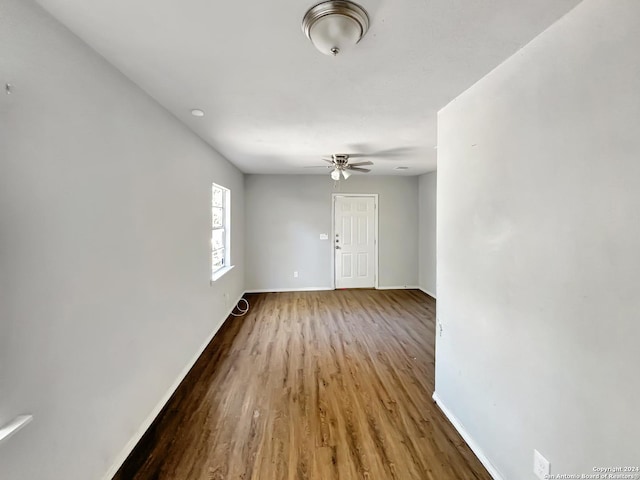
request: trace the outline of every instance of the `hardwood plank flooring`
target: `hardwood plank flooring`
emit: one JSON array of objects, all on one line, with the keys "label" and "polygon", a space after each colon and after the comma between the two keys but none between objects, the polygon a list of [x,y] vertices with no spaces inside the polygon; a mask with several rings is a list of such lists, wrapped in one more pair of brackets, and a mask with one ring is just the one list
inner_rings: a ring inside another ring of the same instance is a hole
[{"label": "hardwood plank flooring", "polygon": [[247,295],[251,308],[246,317],[229,318],[113,480],[281,480],[357,480],[443,480],[492,479],[431,399],[434,386],[435,300],[419,291],[342,290],[323,292],[280,293]]}]

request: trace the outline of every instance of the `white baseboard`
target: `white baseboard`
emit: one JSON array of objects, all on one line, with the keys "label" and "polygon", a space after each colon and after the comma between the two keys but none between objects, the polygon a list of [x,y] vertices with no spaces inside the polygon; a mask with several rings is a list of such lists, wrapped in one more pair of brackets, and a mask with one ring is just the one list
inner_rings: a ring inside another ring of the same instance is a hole
[{"label": "white baseboard", "polygon": [[294,292],[319,291],[324,291],[335,290],[331,287],[304,287],[302,288],[281,288],[259,289],[251,289],[246,291],[245,293],[271,293]]},{"label": "white baseboard", "polygon": [[435,299],[436,299],[436,295],[433,293],[423,288],[419,287],[418,287],[422,292],[430,296]]},{"label": "white baseboard", "polygon": [[458,419],[442,402],[442,401],[435,391],[432,398],[450,422],[462,437],[479,460],[487,470],[494,480],[504,480],[504,478],[489,460],[479,446],[470,435]]},{"label": "white baseboard", "polygon": [[181,372],[176,380],[154,408],[121,452],[116,458],[114,462],[103,478],[103,480],[111,480],[117,472],[161,411],[182,382],[195,363],[200,357],[213,338],[231,314],[237,304],[244,294],[243,292],[230,309],[220,325],[213,331],[202,345],[198,351]]},{"label": "white baseboard", "polygon": [[414,289],[419,289],[421,288],[417,286],[407,285],[402,285],[400,286],[378,286],[377,290],[395,290]]},{"label": "white baseboard", "polygon": [[[305,287],[301,288],[280,288],[258,289],[251,289],[246,291],[245,293],[271,293],[294,292],[319,291],[325,291],[336,290],[332,287]],[[402,285],[400,286],[380,286],[376,288],[379,290],[396,290],[413,289],[425,291],[418,286],[408,285]],[[430,295],[433,297],[433,295],[427,292],[424,292]]]}]

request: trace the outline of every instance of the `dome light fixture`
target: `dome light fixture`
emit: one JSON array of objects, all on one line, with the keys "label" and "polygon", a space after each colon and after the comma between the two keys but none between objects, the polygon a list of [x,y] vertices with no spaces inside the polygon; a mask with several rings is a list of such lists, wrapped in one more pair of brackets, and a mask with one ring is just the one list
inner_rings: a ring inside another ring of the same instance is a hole
[{"label": "dome light fixture", "polygon": [[367,12],[360,6],[353,2],[346,0],[328,0],[320,3],[310,8],[303,17],[302,28],[306,35],[320,52],[326,55],[336,56],[359,42],[366,33],[369,27],[369,18]]}]

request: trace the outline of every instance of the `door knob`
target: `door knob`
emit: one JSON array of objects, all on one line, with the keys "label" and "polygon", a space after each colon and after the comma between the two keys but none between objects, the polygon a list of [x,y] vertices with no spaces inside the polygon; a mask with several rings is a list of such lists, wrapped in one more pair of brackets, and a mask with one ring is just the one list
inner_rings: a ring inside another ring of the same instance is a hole
[{"label": "door knob", "polygon": [[341,247],[336,245],[335,249],[337,250],[341,249]]}]

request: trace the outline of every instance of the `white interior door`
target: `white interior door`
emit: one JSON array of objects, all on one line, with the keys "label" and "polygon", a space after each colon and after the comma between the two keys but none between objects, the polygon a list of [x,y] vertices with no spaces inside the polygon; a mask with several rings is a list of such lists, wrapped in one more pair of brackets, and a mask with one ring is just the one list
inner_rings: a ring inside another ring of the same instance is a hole
[{"label": "white interior door", "polygon": [[376,286],[377,265],[376,258],[376,218],[377,214],[376,205],[376,200],[374,196],[349,196],[335,195],[334,200],[334,224],[335,288],[372,288]]}]

